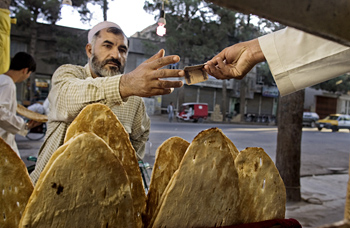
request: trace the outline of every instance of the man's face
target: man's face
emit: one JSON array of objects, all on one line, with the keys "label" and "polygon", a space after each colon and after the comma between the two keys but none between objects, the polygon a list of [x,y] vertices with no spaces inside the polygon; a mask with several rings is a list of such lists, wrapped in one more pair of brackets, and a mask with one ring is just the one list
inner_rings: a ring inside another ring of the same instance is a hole
[{"label": "man's face", "polygon": [[102,29],[100,33],[95,42],[95,46],[91,48],[91,53],[88,52],[89,62],[92,73],[94,77],[106,77],[121,74],[124,72],[125,64],[127,57],[128,45],[127,38],[121,33],[117,35],[107,31],[107,29]]}]

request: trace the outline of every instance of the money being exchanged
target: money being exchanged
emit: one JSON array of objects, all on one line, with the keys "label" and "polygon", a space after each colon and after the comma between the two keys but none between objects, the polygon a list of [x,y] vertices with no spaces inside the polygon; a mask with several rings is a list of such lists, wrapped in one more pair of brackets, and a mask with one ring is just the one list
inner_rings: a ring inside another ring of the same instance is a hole
[{"label": "money being exchanged", "polygon": [[194,84],[208,80],[208,75],[206,71],[204,69],[205,64],[199,64],[201,65],[188,66],[184,68],[185,74],[185,79],[187,84],[190,85]]}]

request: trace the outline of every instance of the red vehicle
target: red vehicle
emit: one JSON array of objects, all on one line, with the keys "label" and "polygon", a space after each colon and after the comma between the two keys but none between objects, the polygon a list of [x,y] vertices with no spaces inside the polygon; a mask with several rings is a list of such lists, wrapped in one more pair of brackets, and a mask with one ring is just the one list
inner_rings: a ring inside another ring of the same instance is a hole
[{"label": "red vehicle", "polygon": [[208,104],[206,103],[183,103],[179,109],[179,111],[176,116],[177,120],[180,121],[180,120],[184,121],[203,122],[208,116]]}]

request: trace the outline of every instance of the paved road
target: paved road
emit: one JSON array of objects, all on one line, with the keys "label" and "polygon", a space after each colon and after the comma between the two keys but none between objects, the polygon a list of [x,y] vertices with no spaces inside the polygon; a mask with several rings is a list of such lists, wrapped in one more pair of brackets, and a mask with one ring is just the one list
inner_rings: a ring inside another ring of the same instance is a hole
[{"label": "paved road", "polygon": [[[227,124],[211,123],[189,123],[177,122],[169,123],[164,116],[162,118],[156,117],[152,117],[151,134],[146,153],[145,160],[151,164],[154,163],[156,149],[167,139],[173,136],[178,136],[190,142],[201,131],[213,127],[219,127],[224,133],[236,146],[240,150],[249,147],[262,147],[274,162],[276,156],[277,126],[255,125]],[[315,128],[304,127],[302,137],[301,172],[301,176],[306,176],[310,175],[331,173],[330,168],[341,168],[348,169],[349,162],[350,134],[348,130],[341,130],[338,132],[332,132],[329,130],[323,130],[320,132]]]}]

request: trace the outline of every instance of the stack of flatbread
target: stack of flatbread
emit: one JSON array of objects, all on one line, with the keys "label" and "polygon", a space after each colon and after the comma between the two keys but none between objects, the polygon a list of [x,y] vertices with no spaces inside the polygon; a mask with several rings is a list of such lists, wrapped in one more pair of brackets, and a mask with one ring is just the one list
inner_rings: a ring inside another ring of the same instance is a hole
[{"label": "stack of flatbread", "polygon": [[19,227],[177,227],[216,227],[255,222],[278,218],[284,218],[286,198],[285,187],[276,167],[267,154],[260,148],[248,148],[239,152],[233,143],[217,128],[208,129],[199,133],[191,143],[175,136],[165,141],[156,151],[156,157],[147,198],[145,193],[135,151],[132,146],[127,133],[117,118],[107,106],[100,104],[93,104],[85,107],[69,127],[63,144],[51,157],[38,181],[23,213]]},{"label": "stack of flatbread", "polygon": [[239,152],[233,143],[217,127],[200,132],[190,144],[176,137],[171,138],[163,143],[158,149],[147,200],[147,207],[145,217],[145,227],[217,227],[263,221],[273,219],[283,219],[285,215],[286,194],[285,187],[277,169],[267,154],[260,148],[248,148]]},{"label": "stack of flatbread", "polygon": [[64,143],[52,156],[41,174],[22,217],[20,227],[142,227],[142,218],[146,205],[146,197],[135,151],[132,146],[127,133],[115,115],[107,106],[100,104],[93,104],[85,107],[80,113],[67,130]]}]

